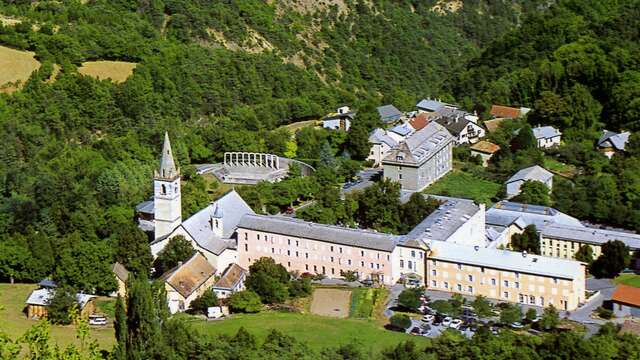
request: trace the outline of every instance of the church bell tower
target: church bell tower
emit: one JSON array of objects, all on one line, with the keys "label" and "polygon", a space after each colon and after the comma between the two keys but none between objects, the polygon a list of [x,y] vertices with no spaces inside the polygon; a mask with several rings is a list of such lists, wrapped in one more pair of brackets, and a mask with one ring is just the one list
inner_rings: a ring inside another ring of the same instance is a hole
[{"label": "church bell tower", "polygon": [[180,170],[176,166],[173,156],[168,134],[166,131],[162,152],[159,170],[155,171],[154,178],[154,202],[155,240],[172,233],[171,232],[181,224],[181,200],[180,177]]}]

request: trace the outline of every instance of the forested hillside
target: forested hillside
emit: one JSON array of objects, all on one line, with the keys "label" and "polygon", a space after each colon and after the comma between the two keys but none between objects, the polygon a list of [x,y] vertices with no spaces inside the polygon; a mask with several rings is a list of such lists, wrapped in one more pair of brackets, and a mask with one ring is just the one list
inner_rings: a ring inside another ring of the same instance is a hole
[{"label": "forested hillside", "polygon": [[[453,96],[482,113],[488,111],[491,104],[506,104],[526,106],[534,109],[527,119],[531,125],[553,125],[563,132],[564,145],[551,152],[559,160],[577,167],[580,173],[570,181],[559,181],[554,185],[553,194],[554,206],[579,218],[639,230],[640,226],[640,144],[638,137],[640,125],[640,0],[605,1],[567,0],[540,12],[534,12],[524,19],[522,25],[486,47],[480,55],[468,62],[464,71],[457,73],[446,85]],[[602,129],[633,132],[624,154],[609,161],[594,150],[597,139],[602,136]],[[515,168],[506,168],[507,173],[514,173]],[[532,161],[542,165],[541,157]]]},{"label": "forested hillside", "polygon": [[[47,275],[85,290],[104,292],[114,286],[108,265],[113,261],[146,250],[135,245],[143,237],[133,225],[133,207],[150,194],[152,169],[156,166],[162,132],[170,131],[178,161],[186,172],[183,199],[186,214],[210,200],[201,182],[189,180],[188,164],[218,160],[226,150],[262,151],[296,156],[290,133],[277,127],[299,120],[317,118],[344,103],[358,109],[362,120],[353,133],[366,137],[375,106],[390,101],[407,110],[422,96],[451,97],[442,90],[447,78],[474,56],[478,56],[485,45],[519,23],[520,19],[541,1],[465,1],[462,7],[455,1],[288,1],[128,0],[48,1],[12,0],[0,2],[0,16],[11,21],[0,27],[0,45],[34,52],[41,66],[18,92],[0,95],[0,243],[0,278],[34,282]],[[78,66],[89,60],[114,60],[138,63],[133,74],[121,85],[78,74]],[[317,155],[317,133],[308,133],[315,142],[299,142],[297,152],[312,162]],[[331,150],[340,154],[350,142],[342,139]]]}]

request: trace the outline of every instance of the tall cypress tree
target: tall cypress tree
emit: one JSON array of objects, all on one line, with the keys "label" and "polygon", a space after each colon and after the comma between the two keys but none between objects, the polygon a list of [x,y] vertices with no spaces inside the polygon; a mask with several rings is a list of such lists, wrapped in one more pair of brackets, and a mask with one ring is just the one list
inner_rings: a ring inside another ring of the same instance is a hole
[{"label": "tall cypress tree", "polygon": [[128,296],[126,318],[126,358],[129,360],[142,360],[154,358],[162,358],[163,340],[161,330],[161,324],[152,294],[151,287],[145,274],[138,274],[131,279],[128,290]]},{"label": "tall cypress tree", "polygon": [[119,360],[125,360],[126,358],[127,327],[127,319],[126,315],[125,306],[123,299],[118,294],[118,297],[115,306],[115,322],[114,320],[115,335],[117,343],[114,350],[115,358]]}]

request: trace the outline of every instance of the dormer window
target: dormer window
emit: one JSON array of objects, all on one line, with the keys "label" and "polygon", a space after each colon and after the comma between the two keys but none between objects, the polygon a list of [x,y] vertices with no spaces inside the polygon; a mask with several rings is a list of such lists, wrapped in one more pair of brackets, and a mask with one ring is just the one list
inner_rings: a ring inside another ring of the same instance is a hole
[{"label": "dormer window", "polygon": [[396,160],[399,161],[403,161],[404,159],[404,155],[400,154],[396,156]]}]

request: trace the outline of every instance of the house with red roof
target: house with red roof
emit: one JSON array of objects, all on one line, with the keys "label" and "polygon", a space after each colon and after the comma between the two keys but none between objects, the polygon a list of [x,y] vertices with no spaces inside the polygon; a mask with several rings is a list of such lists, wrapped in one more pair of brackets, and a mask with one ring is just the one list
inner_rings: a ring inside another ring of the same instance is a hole
[{"label": "house with red roof", "polygon": [[619,284],[614,291],[612,297],[613,309],[615,316],[620,318],[625,317],[636,317],[640,318],[640,288],[623,284]]}]

